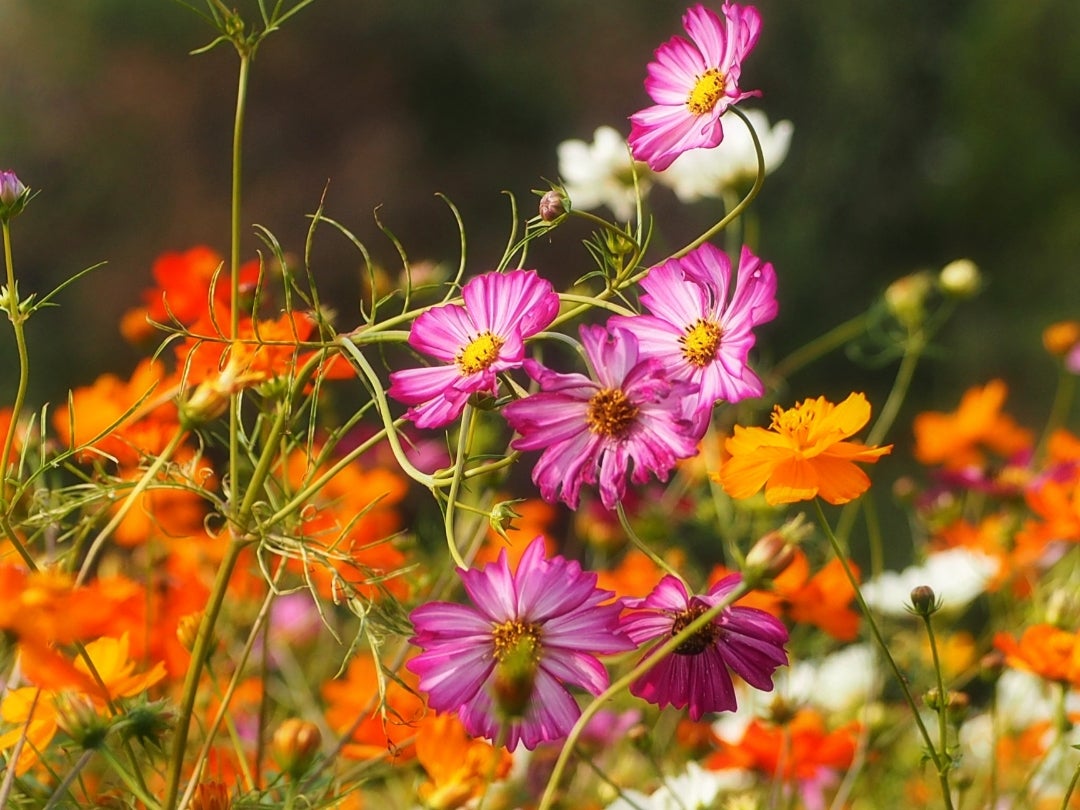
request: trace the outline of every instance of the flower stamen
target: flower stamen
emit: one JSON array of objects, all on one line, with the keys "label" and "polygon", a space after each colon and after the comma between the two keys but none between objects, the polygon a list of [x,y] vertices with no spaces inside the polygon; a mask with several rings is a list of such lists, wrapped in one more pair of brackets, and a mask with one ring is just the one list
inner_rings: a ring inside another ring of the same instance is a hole
[{"label": "flower stamen", "polygon": [[532,660],[536,662],[540,661],[542,650],[542,631],[538,625],[523,622],[516,619],[510,619],[502,623],[494,625],[492,629],[492,636],[494,647],[493,655],[496,661],[501,662],[512,654],[520,654],[527,650]]},{"label": "flower stamen", "polygon": [[590,399],[586,423],[589,430],[602,436],[615,439],[621,439],[628,433],[639,412],[639,408],[629,400],[621,389],[602,389]]},{"label": "flower stamen", "polygon": [[721,342],[722,334],[722,328],[719,323],[700,318],[689,327],[683,335],[679,337],[683,355],[690,364],[699,367],[706,367],[716,359],[716,354]]},{"label": "flower stamen", "polygon": [[710,68],[699,76],[686,101],[687,107],[692,114],[699,116],[711,112],[719,100],[724,95],[725,83],[725,77],[718,68]]},{"label": "flower stamen", "polygon": [[[678,645],[673,652],[677,655],[689,656],[698,655],[714,646],[720,637],[721,629],[715,622],[710,622]],[[677,635],[709,609],[703,605],[691,605],[685,610],[675,615],[672,623],[671,634],[672,638]]]},{"label": "flower stamen", "polygon": [[485,331],[476,336],[461,352],[455,359],[455,361],[464,375],[472,375],[487,369],[498,357],[499,351],[504,343],[503,339],[489,331]]}]

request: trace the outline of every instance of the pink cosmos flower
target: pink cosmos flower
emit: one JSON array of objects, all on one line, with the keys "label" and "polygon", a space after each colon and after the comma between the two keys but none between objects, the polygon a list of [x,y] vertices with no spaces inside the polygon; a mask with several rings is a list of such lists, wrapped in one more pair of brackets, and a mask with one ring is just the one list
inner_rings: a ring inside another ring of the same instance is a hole
[{"label": "pink cosmos flower", "polygon": [[726,3],[721,8],[722,16],[701,5],[688,9],[683,19],[684,27],[692,42],[677,35],[655,50],[656,61],[649,63],[645,89],[656,104],[632,115],[629,142],[634,159],[645,161],[653,171],[663,171],[681,154],[691,149],[716,147],[724,137],[720,117],[728,107],[749,96],[758,95],[757,91],[743,92],[738,87],[742,62],[756,43],[760,32],[761,20],[757,8]]},{"label": "pink cosmos flower", "polygon": [[641,296],[641,302],[653,314],[629,317],[615,315],[610,321],[636,334],[642,356],[660,359],[676,378],[698,385],[696,413],[707,418],[717,399],[735,403],[747,397],[760,397],[764,392],[761,381],[747,365],[748,354],[755,343],[754,327],[774,319],[777,313],[775,272],[771,264],[763,262],[744,246],[739,262],[734,289],[730,289],[731,261],[725,253],[711,244],[706,243],[682,258],[674,258],[652,268],[641,284],[647,294]]},{"label": "pink cosmos flower", "polygon": [[695,455],[697,439],[690,422],[681,415],[684,399],[696,393],[693,385],[673,380],[661,361],[640,356],[636,337],[625,329],[582,326],[581,340],[595,379],[577,373],[561,374],[526,359],[524,370],[540,384],[540,392],[508,404],[503,411],[505,418],[520,435],[510,446],[522,451],[543,450],[531,476],[548,502],[560,499],[573,509],[578,506],[581,484],[598,484],[602,502],[609,511],[625,496],[627,474],[633,461],[632,481],[643,485],[652,473],[664,481],[677,460]]},{"label": "pink cosmos flower", "polygon": [[411,406],[405,415],[421,428],[436,428],[450,423],[460,415],[470,396],[475,393],[496,394],[498,373],[521,366],[524,355],[524,340],[540,332],[550,324],[558,312],[559,302],[552,285],[531,270],[512,270],[504,273],[492,272],[473,278],[461,289],[465,305],[449,304],[431,309],[421,314],[413,324],[408,341],[415,349],[443,361],[446,365],[401,370],[390,374],[389,395]]},{"label": "pink cosmos flower", "polygon": [[439,711],[457,712],[470,735],[503,740],[510,751],[521,742],[530,750],[541,742],[560,739],[567,734],[580,715],[580,708],[565,686],[571,683],[597,695],[608,686],[608,674],[596,656],[635,648],[618,630],[619,603],[600,604],[614,594],[596,588],[597,574],[584,572],[578,563],[558,556],[545,560],[543,537],[537,537],[526,549],[515,573],[510,572],[504,549],[497,561],[481,569],[459,570],[466,592],[476,607],[437,601],[414,609],[410,616],[416,631],[410,642],[425,650],[406,665],[420,677],[419,687],[428,693],[429,706]]},{"label": "pink cosmos flower", "polygon": [[[669,704],[680,709],[689,706],[690,717],[696,721],[705,713],[736,710],[737,701],[729,669],[735,672],[750,685],[762,691],[771,691],[773,670],[788,663],[784,645],[788,640],[788,632],[781,622],[763,610],[747,607],[731,606],[724,609],[719,617],[689,638],[671,654],[631,685],[631,693],[663,708]],[[622,620],[623,631],[637,644],[655,640],[662,644],[721,601],[741,582],[741,574],[732,574],[713,585],[705,595],[689,596],[683,583],[672,575],[665,576],[648,597],[640,599],[624,599],[624,606],[631,610]]]}]

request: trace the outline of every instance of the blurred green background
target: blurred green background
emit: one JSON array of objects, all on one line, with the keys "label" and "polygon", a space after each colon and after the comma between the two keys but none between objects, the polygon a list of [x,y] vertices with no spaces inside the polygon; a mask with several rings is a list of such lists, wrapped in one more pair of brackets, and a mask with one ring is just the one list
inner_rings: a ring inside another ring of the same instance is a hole
[{"label": "blurred green background", "polygon": [[[756,201],[760,254],[774,262],[780,278],[781,316],[762,332],[761,351],[776,359],[868,306],[893,278],[962,257],[975,259],[987,279],[983,295],[963,307],[941,337],[940,351],[917,370],[915,392],[894,434],[903,450],[911,417],[919,407],[953,408],[964,388],[1000,375],[1011,385],[1009,409],[1031,425],[1046,417],[1055,380],[1055,366],[1040,348],[1040,332],[1051,320],[1080,317],[1080,4],[1074,0],[819,0],[813,3],[761,0],[764,34],[742,73],[744,86],[764,91],[753,105],[796,126],[790,154]],[[654,48],[680,31],[684,3],[485,0],[364,2],[318,0],[262,45],[253,67],[246,145],[245,221],[267,226],[292,253],[302,253],[307,222],[328,183],[326,213],[351,227],[389,267],[397,256],[373,223],[374,208],[417,260],[457,261],[457,234],[439,191],[459,205],[468,231],[471,274],[484,271],[503,251],[511,219],[505,189],[531,210],[530,190],[557,176],[556,144],[608,124],[628,133],[627,116],[648,103],[641,83]],[[85,266],[108,259],[108,266],[61,295],[60,306],[31,321],[33,397],[55,402],[107,369],[126,376],[138,356],[120,338],[116,323],[138,301],[155,255],[204,243],[227,253],[229,158],[237,58],[228,46],[191,57],[213,34],[194,13],[169,0],[3,0],[0,4],[0,168],[11,168],[41,194],[14,226],[15,256],[24,292],[43,292]],[[344,330],[355,322],[360,265],[356,252],[327,228],[315,245],[316,275]],[[880,404],[896,367],[865,368],[839,354],[792,379],[791,398],[865,390]],[[531,262],[547,275],[568,280],[590,269],[576,223],[536,249]],[[707,203],[680,210],[666,189],[653,192],[662,239],[682,244],[718,215]],[[0,340],[3,391],[14,387],[10,332]],[[245,256],[260,245],[247,228]]]}]

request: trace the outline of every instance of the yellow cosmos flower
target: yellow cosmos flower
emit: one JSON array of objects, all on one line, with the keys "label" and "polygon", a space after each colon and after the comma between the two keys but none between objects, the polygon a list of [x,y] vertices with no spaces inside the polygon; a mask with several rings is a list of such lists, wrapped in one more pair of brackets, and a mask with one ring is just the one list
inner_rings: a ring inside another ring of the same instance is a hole
[{"label": "yellow cosmos flower", "polygon": [[718,476],[723,487],[733,498],[744,499],[754,495],[764,486],[766,499],[770,504],[790,503],[819,497],[832,504],[843,504],[861,495],[870,486],[870,479],[854,462],[875,463],[881,456],[890,453],[893,446],[873,447],[845,440],[866,425],[870,416],[870,407],[864,395],[854,393],[837,406],[822,397],[806,400],[789,409],[774,408],[770,429],[736,426],[732,437],[725,442],[725,448],[731,457],[724,464]]}]

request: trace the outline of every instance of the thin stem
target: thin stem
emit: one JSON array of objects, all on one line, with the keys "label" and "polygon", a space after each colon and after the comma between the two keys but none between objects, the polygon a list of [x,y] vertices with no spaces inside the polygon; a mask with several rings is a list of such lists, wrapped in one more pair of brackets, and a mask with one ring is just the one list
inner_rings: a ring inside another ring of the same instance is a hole
[{"label": "thin stem", "polygon": [[86,749],[82,754],[71,769],[53,791],[48,801],[44,806],[43,810],[50,810],[59,802],[62,795],[68,793],[71,785],[79,775],[92,758],[95,752],[95,749]]},{"label": "thin stem", "polygon": [[[26,315],[22,312],[15,282],[9,221],[3,220],[2,227],[7,286],[7,300],[4,302],[14,331],[19,362],[19,374],[15,399],[12,408],[11,420],[4,439],[2,454],[0,458],[0,503],[6,515],[10,505],[8,501],[8,465],[28,386],[29,365],[24,326]],[[20,543],[16,543],[16,548],[20,548],[20,554],[26,553]]]},{"label": "thin stem", "polygon": [[630,523],[623,504],[620,502],[616,504],[616,512],[621,526],[633,545],[650,559],[660,569],[673,576],[685,585],[685,580],[676,570],[646,544],[637,534]]},{"label": "thin stem", "polygon": [[474,411],[471,406],[466,405],[462,413],[459,429],[457,452],[454,464],[453,475],[450,485],[444,515],[444,528],[450,555],[456,567],[463,569],[469,568],[461,557],[455,540],[454,519],[456,512],[456,501],[459,492],[468,453],[468,449]]},{"label": "thin stem", "polygon": [[[912,713],[913,719],[927,747],[927,752],[939,775],[944,771],[938,752],[921,716],[918,706],[908,686],[907,681],[893,657],[872,613],[864,598],[858,582],[852,571],[838,539],[825,516],[819,500],[815,499],[814,503],[820,525],[854,592],[857,601],[875,640],[885,657]],[[951,794],[947,791],[944,795],[944,800],[947,810],[953,810]]]},{"label": "thin stem", "polygon": [[937,681],[938,696],[939,696],[937,708],[940,752],[946,761],[944,769],[939,769],[939,777],[944,795],[951,795],[949,776],[951,768],[951,759],[948,754],[948,724],[947,719],[949,707],[948,692],[946,691],[938,647],[933,629],[930,611],[922,615],[931,649],[933,663]]},{"label": "thin stem", "polygon": [[865,332],[868,320],[866,313],[862,313],[840,324],[794,351],[774,366],[769,372],[771,377],[777,380],[783,380],[812,362],[844,345]]},{"label": "thin stem", "polygon": [[921,331],[910,335],[904,346],[904,353],[892,388],[889,395],[868,435],[867,444],[872,445],[879,444],[889,432],[909,391],[915,369],[928,344],[924,335]]},{"label": "thin stem", "polygon": [[[242,140],[245,116],[245,110],[251,58],[250,52],[238,44],[237,49],[240,57],[232,151],[230,242],[230,319],[231,329],[229,337],[234,340],[239,336],[240,307],[239,300],[240,284],[241,197],[242,179]],[[229,421],[229,507],[235,509],[239,500],[240,426],[240,391],[230,396]]]},{"label": "thin stem", "polygon": [[1065,421],[1070,409],[1075,392],[1077,376],[1066,369],[1062,363],[1060,367],[1058,380],[1054,398],[1047,421],[1034,453],[1034,463],[1041,462],[1045,454],[1051,436]]},{"label": "thin stem", "polygon": [[173,436],[166,447],[155,459],[129,493],[120,507],[109,522],[98,534],[90,545],[75,583],[77,587],[84,582],[91,572],[93,564],[104,545],[140,498],[143,493],[156,478],[158,473],[171,458],[187,434],[186,429],[181,428]]}]

